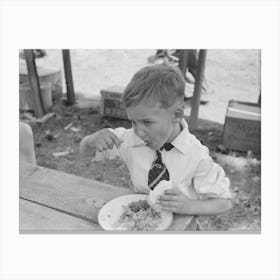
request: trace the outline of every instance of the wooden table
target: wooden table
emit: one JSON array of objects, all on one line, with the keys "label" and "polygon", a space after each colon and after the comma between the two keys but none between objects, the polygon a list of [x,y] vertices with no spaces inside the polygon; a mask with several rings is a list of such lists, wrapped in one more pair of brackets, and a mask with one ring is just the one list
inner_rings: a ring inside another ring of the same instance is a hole
[{"label": "wooden table", "polygon": [[[20,233],[28,233],[47,232],[56,233],[57,230],[59,233],[68,232],[80,232],[105,233],[99,225],[97,219],[100,208],[107,202],[119,196],[135,193],[132,190],[103,183],[54,170],[38,166],[35,166],[21,162],[19,170],[19,227]],[[168,231],[174,231],[193,230],[192,225],[193,217],[184,215],[174,215],[174,221]]]}]

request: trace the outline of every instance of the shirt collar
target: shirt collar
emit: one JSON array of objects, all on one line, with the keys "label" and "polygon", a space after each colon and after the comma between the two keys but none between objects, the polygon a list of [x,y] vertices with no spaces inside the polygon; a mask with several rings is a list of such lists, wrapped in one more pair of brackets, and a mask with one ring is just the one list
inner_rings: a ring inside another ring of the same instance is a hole
[{"label": "shirt collar", "polygon": [[189,132],[188,126],[185,120],[183,119],[182,118],[181,124],[183,128],[183,129],[177,137],[171,142],[174,146],[176,148],[183,153],[186,154],[188,150],[188,146],[187,144],[189,140],[190,133]]}]

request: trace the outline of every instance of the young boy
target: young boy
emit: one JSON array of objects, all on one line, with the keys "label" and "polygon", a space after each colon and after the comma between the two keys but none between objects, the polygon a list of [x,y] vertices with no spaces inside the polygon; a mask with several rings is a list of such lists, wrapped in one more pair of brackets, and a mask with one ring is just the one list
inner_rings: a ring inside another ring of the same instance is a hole
[{"label": "young boy", "polygon": [[181,214],[198,215],[214,215],[228,211],[231,207],[231,195],[228,178],[226,178],[223,169],[210,158],[208,149],[199,142],[193,135],[189,133],[187,124],[183,118],[184,114],[183,106],[185,82],[180,70],[174,67],[166,65],[156,65],[143,68],[135,74],[125,90],[123,100],[127,113],[127,117],[132,123],[132,129],[119,128],[113,129],[104,129],[85,137],[80,144],[80,151],[83,156],[94,156],[96,160],[112,159],[118,156],[125,162],[129,170],[134,189],[138,193],[148,193],[162,180],[172,181],[172,189],[166,190],[164,195],[160,196],[159,202],[162,210],[170,211]]}]

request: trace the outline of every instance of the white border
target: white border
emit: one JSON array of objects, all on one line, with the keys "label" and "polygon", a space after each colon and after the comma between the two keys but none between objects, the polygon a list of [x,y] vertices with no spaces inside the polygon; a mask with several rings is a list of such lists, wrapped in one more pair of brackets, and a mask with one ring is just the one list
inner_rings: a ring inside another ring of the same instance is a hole
[{"label": "white border", "polygon": [[[224,1],[132,2],[106,2],[73,1],[51,2],[1,1],[1,119],[1,245],[1,279],[182,279],[279,279],[279,204],[279,70],[279,1]],[[262,194],[262,234],[256,235],[103,235],[19,235],[18,230],[18,89],[18,48],[150,48],[154,49],[160,46],[175,48],[181,48],[251,48],[262,49]]]}]

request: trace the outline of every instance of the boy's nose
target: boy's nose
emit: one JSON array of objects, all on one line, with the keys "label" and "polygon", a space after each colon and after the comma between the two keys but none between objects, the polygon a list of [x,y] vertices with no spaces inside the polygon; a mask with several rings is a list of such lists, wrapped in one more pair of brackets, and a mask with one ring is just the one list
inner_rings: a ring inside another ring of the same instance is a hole
[{"label": "boy's nose", "polygon": [[144,139],[145,135],[145,133],[142,128],[139,127],[139,125],[135,125],[133,126],[135,134],[142,139]]}]

